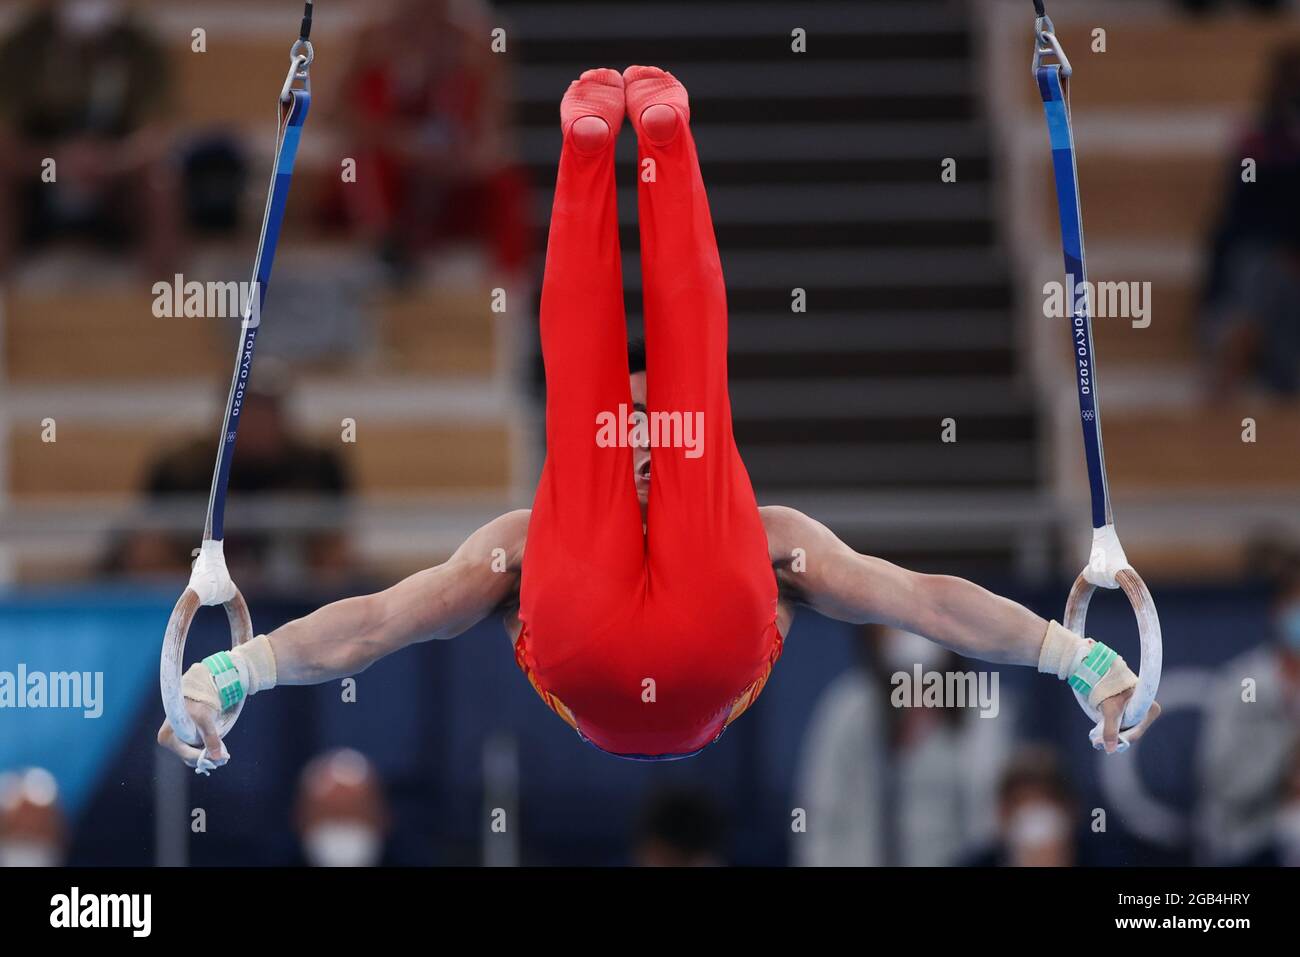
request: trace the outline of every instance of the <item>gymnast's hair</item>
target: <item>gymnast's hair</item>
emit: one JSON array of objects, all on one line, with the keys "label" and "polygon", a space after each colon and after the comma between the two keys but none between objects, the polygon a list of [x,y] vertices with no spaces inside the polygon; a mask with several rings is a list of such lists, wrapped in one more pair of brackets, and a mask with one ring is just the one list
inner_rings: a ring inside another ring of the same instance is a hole
[{"label": "gymnast's hair", "polygon": [[628,356],[629,374],[633,374],[646,371],[646,352],[644,339],[640,337],[629,338],[628,349]]}]

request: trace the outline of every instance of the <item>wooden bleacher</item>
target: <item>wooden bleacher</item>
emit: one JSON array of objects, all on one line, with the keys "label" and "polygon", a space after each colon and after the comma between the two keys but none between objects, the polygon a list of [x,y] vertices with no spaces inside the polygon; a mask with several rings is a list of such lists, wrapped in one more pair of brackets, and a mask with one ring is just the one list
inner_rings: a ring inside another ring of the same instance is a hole
[{"label": "wooden bleacher", "polygon": [[[357,425],[360,437],[355,444],[339,443],[339,431],[310,433],[323,447],[336,448],[363,497],[465,491],[508,493],[510,473],[510,436],[504,425],[418,423],[404,425],[364,420]],[[10,427],[6,449],[9,465],[8,495],[13,503],[84,497],[106,502],[130,500],[138,495],[150,464],[159,453],[195,437],[195,430],[140,421],[111,425],[61,416],[57,422],[57,442],[43,443],[38,426]]]},{"label": "wooden bleacher", "polygon": [[[1106,414],[1105,425],[1106,453],[1112,483],[1132,491],[1177,494],[1181,492],[1232,489],[1246,494],[1261,490],[1280,491],[1300,489],[1300,406],[1237,402],[1228,407],[1202,406],[1117,415]],[[1254,420],[1255,442],[1243,441],[1243,420]],[[1289,449],[1291,454],[1278,454],[1279,449]]]},{"label": "wooden bleacher", "polygon": [[486,289],[462,290],[430,290],[420,295],[387,295],[374,312],[384,367],[395,372],[431,375],[462,375],[491,376],[495,368],[497,331],[488,305],[489,293]]},{"label": "wooden bleacher", "polygon": [[[1172,369],[1178,371],[1187,371],[1198,361],[1199,351],[1196,340],[1196,329],[1199,289],[1182,281],[1159,278],[1152,280],[1152,301],[1151,324],[1145,328],[1134,328],[1128,319],[1100,319],[1094,322],[1094,342],[1098,355],[1105,357],[1103,375],[1128,375],[1130,370]],[[1097,278],[1103,280],[1120,278],[1103,274]]]},{"label": "wooden bleacher", "polygon": [[[1300,40],[1300,22],[1294,16],[1256,17],[1233,15],[1200,18],[1181,16],[1167,4],[1140,4],[1114,0],[1103,5],[1093,2],[1055,3],[1051,10],[1062,43],[1076,68],[1079,81],[1072,92],[1075,110],[1139,111],[1156,117],[1168,110],[1228,109],[1246,114],[1254,107],[1267,76],[1270,52]],[[1042,108],[1031,83],[1025,83],[1017,95],[1034,111]],[[1091,53],[1093,30],[1100,27],[1106,30],[1106,53]],[[1018,57],[1024,59],[1027,45],[1022,34]]]},{"label": "wooden bleacher", "polygon": [[229,375],[230,361],[227,348],[220,348],[217,327],[221,320],[157,318],[152,311],[153,296],[139,284],[122,289],[73,287],[67,290],[25,292],[12,285],[3,292],[3,376],[13,386],[66,383],[153,382]]}]

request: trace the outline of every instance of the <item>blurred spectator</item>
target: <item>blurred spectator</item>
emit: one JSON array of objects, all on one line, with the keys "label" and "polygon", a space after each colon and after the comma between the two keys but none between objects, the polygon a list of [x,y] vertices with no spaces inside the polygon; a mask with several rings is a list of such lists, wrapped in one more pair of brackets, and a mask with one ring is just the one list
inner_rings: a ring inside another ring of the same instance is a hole
[{"label": "blurred spectator", "polygon": [[184,180],[184,203],[187,227],[199,235],[220,235],[234,233],[240,227],[242,203],[249,175],[248,163],[236,136],[224,131],[206,131],[187,144],[181,158]]},{"label": "blurred spectator", "polygon": [[[51,240],[74,236],[93,239],[111,249],[133,241],[142,247],[148,268],[157,273],[167,273],[178,244],[176,176],[166,161],[167,142],[161,122],[170,83],[165,55],[152,36],[128,15],[121,0],[48,0],[32,8],[0,44],[0,273],[7,268],[18,243],[27,249]],[[46,159],[55,160],[54,182],[44,181]]]},{"label": "blurred spectator", "polygon": [[1201,764],[1203,837],[1213,863],[1228,863],[1257,853],[1271,837],[1276,797],[1287,776],[1294,751],[1300,741],[1300,569],[1292,567],[1280,586],[1274,605],[1272,641],[1252,650],[1223,666],[1219,683],[1211,690],[1202,740]]},{"label": "blurred spectator", "polygon": [[963,848],[986,836],[992,826],[992,796],[996,774],[1007,750],[1013,718],[1003,702],[997,719],[981,719],[971,708],[894,707],[890,701],[892,676],[899,671],[910,675],[919,663],[924,673],[957,671],[959,659],[942,647],[913,634],[871,624],[858,633],[859,666],[838,677],[823,694],[814,711],[803,745],[795,800],[808,814],[807,832],[792,835],[793,861],[802,866],[934,866],[952,863]]},{"label": "blurred spectator", "polygon": [[[1294,46],[1282,50],[1274,60],[1268,92],[1258,121],[1234,151],[1228,195],[1213,239],[1204,306],[1205,335],[1211,354],[1211,387],[1218,398],[1250,383],[1287,396],[1300,392],[1300,251],[1300,47]],[[1256,162],[1256,181],[1243,183],[1241,162],[1248,157]]]},{"label": "blurred spectator", "polygon": [[64,862],[67,842],[67,829],[58,801],[58,787],[52,775],[42,768],[31,768],[0,775],[0,867],[58,867]]},{"label": "blurred spectator", "polygon": [[399,270],[409,267],[416,254],[451,238],[473,240],[488,247],[495,268],[511,275],[529,264],[528,184],[508,142],[508,89],[503,56],[489,49],[491,25],[485,5],[466,0],[390,0],[373,23],[361,31],[339,95],[345,154],[357,161],[357,182],[333,184],[326,212],[354,228]]},{"label": "blurred spectator", "polygon": [[[277,501],[291,503],[294,497],[333,499],[342,508],[351,487],[339,454],[295,436],[285,410],[288,370],[266,360],[245,397],[229,482],[230,497],[247,496],[246,502],[270,505]],[[345,535],[338,528],[343,516],[312,512],[324,527],[295,529],[289,521],[279,528],[228,532],[224,551],[233,574],[252,582],[293,584],[308,576],[318,585],[348,572],[350,565]],[[188,502],[209,493],[216,449],[211,438],[201,436],[163,455],[147,470],[146,491],[152,503]],[[190,568],[194,533],[139,532],[122,539],[112,550],[105,564],[109,573],[139,577],[174,575]]]},{"label": "blurred spectator", "polygon": [[294,824],[299,837],[305,862],[314,867],[375,867],[384,863],[385,844],[390,826],[390,815],[379,777],[371,763],[360,753],[350,748],[323,753],[308,764],[301,775]]},{"label": "blurred spectator", "polygon": [[634,865],[645,867],[720,866],[727,864],[724,855],[725,827],[723,814],[712,799],[702,793],[686,790],[671,790],[657,793],[646,804],[636,833],[632,856]]},{"label": "blurred spectator", "polygon": [[1263,850],[1242,862],[1242,866],[1269,866],[1300,867],[1300,744],[1292,752],[1272,813],[1272,825],[1268,841]]},{"label": "blurred spectator", "polygon": [[1077,819],[1078,811],[1071,787],[1052,752],[1038,747],[1028,747],[1012,758],[1002,777],[998,795],[999,836],[993,845],[968,857],[963,863],[967,866],[1062,867],[1086,865],[1092,862],[1079,838],[1082,829]]}]

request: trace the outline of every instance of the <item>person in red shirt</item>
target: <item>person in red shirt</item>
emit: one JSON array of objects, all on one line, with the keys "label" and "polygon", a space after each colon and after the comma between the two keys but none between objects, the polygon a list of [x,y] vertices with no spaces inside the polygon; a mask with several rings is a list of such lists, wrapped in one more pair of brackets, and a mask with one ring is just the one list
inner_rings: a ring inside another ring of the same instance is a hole
[{"label": "person in red shirt", "polygon": [[450,240],[472,240],[482,244],[494,268],[506,276],[520,274],[529,264],[534,249],[528,207],[530,184],[508,134],[508,69],[503,55],[489,50],[483,40],[492,26],[472,8],[461,8],[444,0],[391,0],[374,20],[361,28],[338,93],[338,119],[348,155],[356,160],[357,182],[332,181],[323,198],[325,218],[348,225],[360,239],[377,247],[391,265],[404,269],[420,254]]},{"label": "person in red shirt", "polygon": [[[626,71],[590,70],[571,85],[560,106],[563,137],[541,303],[541,334],[547,385],[547,457],[532,509],[507,513],[475,532],[448,561],[379,593],[332,604],[233,650],[241,697],[282,684],[316,683],[351,674],[409,643],[459,634],[492,613],[503,613],[519,665],[546,704],[590,743],[621,758],[660,759],[690,756],[713,742],[758,696],[771,673],[798,604],[848,622],[879,621],[926,637],[964,655],[996,662],[1033,665],[1062,679],[1088,677],[1091,701],[1105,716],[1105,748],[1117,747],[1120,717],[1137,679],[1119,657],[1099,675],[1079,670],[1093,643],[965,580],[914,573],[853,551],[821,524],[789,507],[759,508],[732,435],[726,368],[727,322],[724,282],[690,124],[688,92],[674,77],[656,67],[632,66]],[[637,135],[646,343],[644,372],[629,363],[618,243],[613,144],[626,113]],[[230,757],[214,727],[220,700],[209,668],[195,664],[182,683],[205,748],[189,747],[164,724],[158,739],[200,770],[221,765]],[[1138,738],[1160,710],[1155,705],[1129,739]]]}]

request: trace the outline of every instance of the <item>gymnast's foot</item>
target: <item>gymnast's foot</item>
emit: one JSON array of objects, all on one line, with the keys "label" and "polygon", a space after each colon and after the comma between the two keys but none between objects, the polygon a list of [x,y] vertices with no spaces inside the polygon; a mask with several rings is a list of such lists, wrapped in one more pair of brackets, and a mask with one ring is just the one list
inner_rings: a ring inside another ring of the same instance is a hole
[{"label": "gymnast's foot", "polygon": [[620,129],[625,111],[623,78],[615,69],[601,68],[586,71],[576,80],[571,83],[563,98],[561,105],[562,132],[566,137],[571,135],[573,143],[582,153],[598,152],[615,137]]},{"label": "gymnast's foot", "polygon": [[656,145],[666,145],[676,134],[681,125],[689,123],[690,115],[687,90],[672,74],[652,66],[630,66],[623,73],[626,95],[627,111],[637,135]]}]

